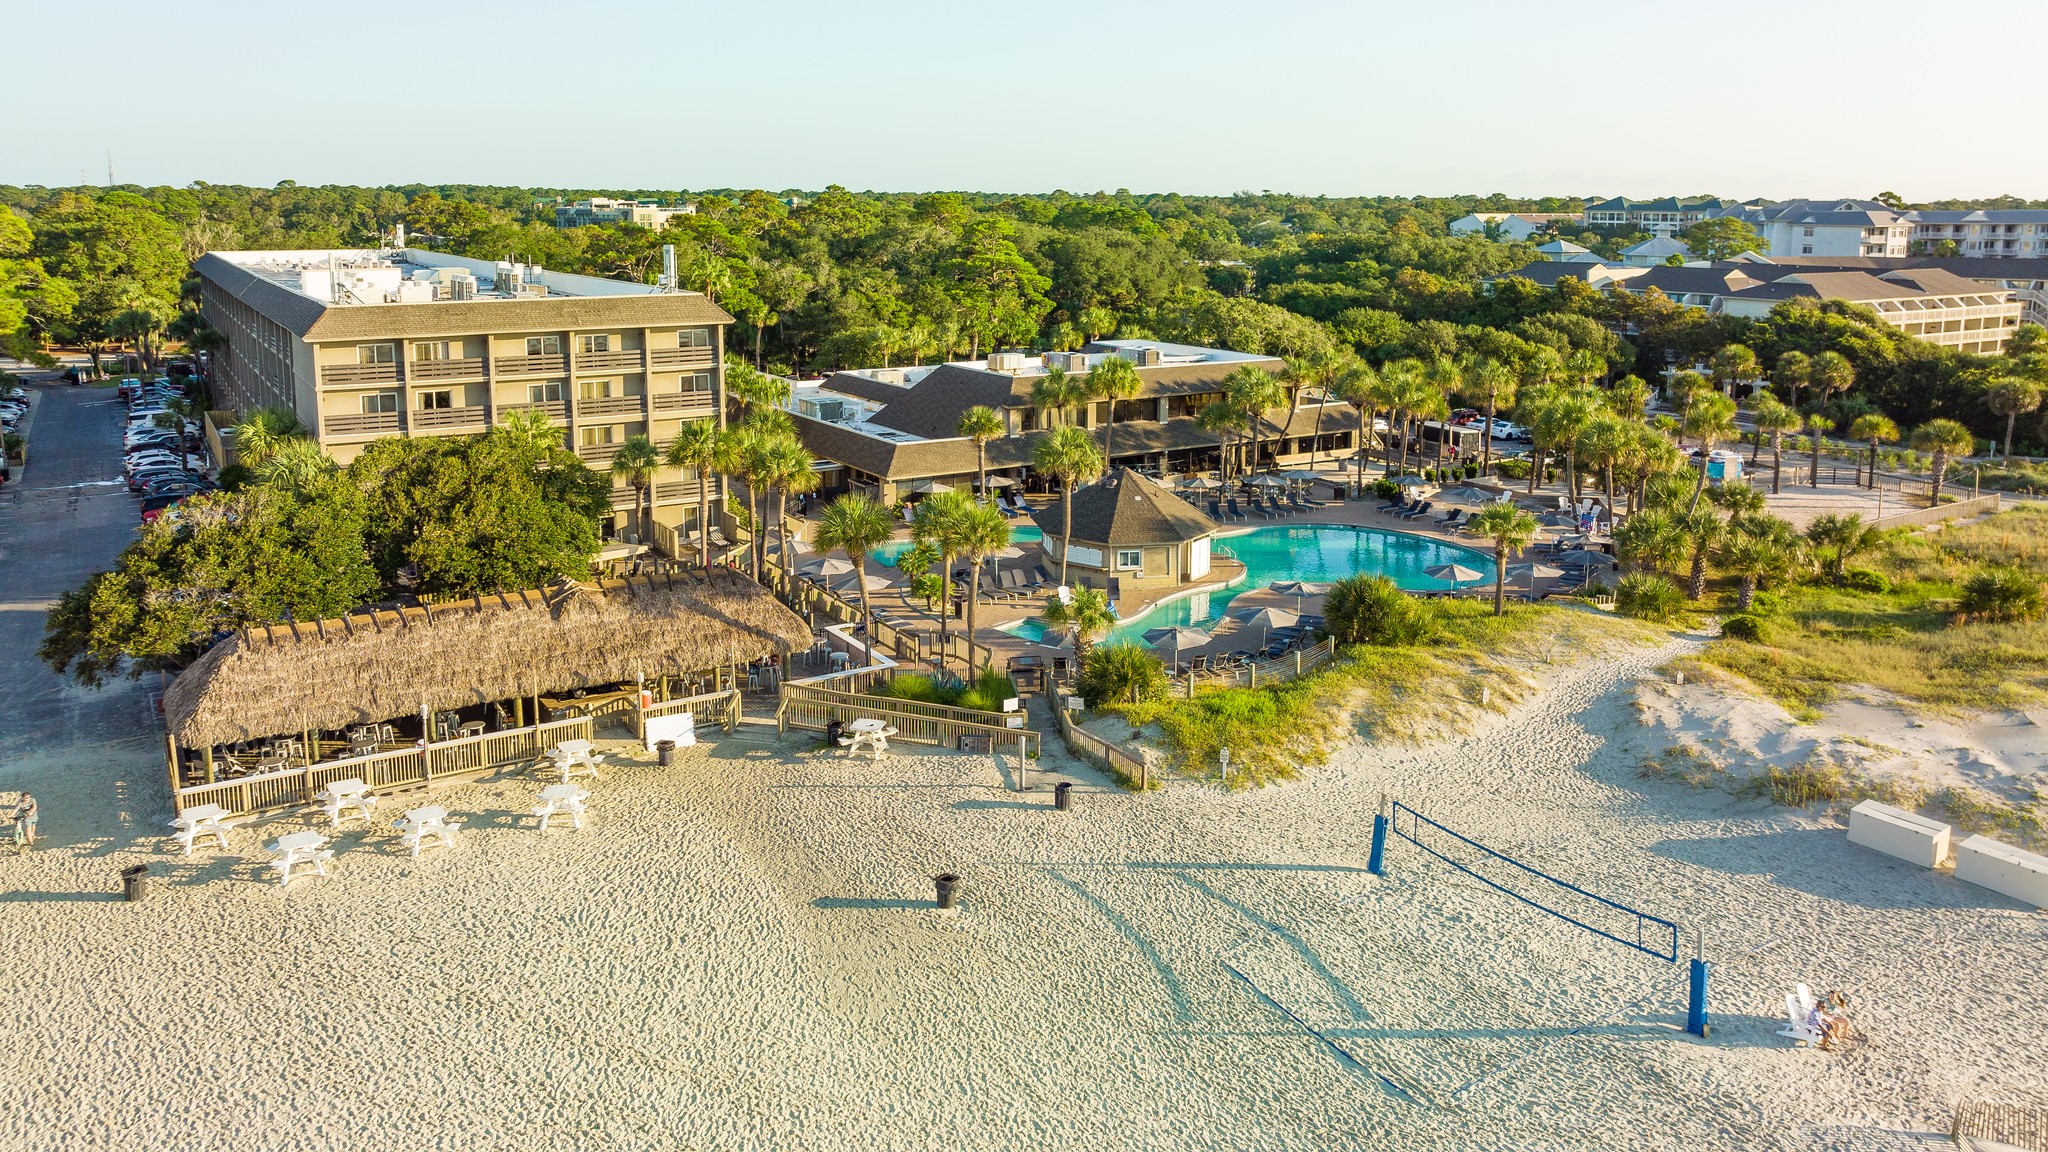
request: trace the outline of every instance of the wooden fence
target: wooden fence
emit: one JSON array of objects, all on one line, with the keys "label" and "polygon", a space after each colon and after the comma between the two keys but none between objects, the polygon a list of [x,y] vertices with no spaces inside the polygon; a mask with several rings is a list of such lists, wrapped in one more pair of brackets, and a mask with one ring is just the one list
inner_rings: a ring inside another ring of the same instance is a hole
[{"label": "wooden fence", "polygon": [[1960,1145],[1965,1138],[1981,1140],[2036,1152],[2048,1152],[2048,1108],[1981,1101],[1965,1101],[1957,1104],[1951,1126],[1951,1138]]},{"label": "wooden fence", "polygon": [[314,794],[336,779],[362,779],[378,795],[421,788],[433,781],[481,773],[499,766],[533,758],[563,740],[592,737],[594,722],[590,717],[575,717],[428,745],[320,762],[316,764],[177,789],[172,796],[177,811],[203,804],[217,804],[238,816],[315,804]]},{"label": "wooden fence", "polygon": [[[914,629],[892,621],[878,619],[872,622],[876,646],[904,664],[916,664],[935,656],[979,669],[990,667],[994,656],[990,646],[972,640],[962,628],[949,630],[942,638],[937,631],[937,618],[920,618],[921,627]],[[793,608],[825,619],[834,624],[857,623],[862,617],[857,601],[850,601],[827,589],[800,579],[792,581],[785,601]],[[763,566],[762,583],[771,588],[779,588],[783,574],[777,562],[771,559]]]},{"label": "wooden fence", "polygon": [[2001,504],[2000,494],[1990,493],[1935,507],[1921,508],[1886,516],[1873,522],[1875,527],[1884,528],[1933,524],[1952,519],[1966,519],[1997,512]]},{"label": "wooden fence", "polygon": [[1150,787],[1148,763],[1141,757],[1133,756],[1074,723],[1060,699],[1055,697],[1052,701],[1056,725],[1070,752],[1079,757],[1098,763],[1136,786],[1142,792]]},{"label": "wooden fence", "polygon": [[1022,744],[1024,755],[1036,757],[1039,751],[1039,734],[1028,728],[1011,728],[990,721],[991,713],[820,687],[813,684],[784,682],[777,716],[779,732],[795,729],[823,732],[832,720],[846,722],[865,717],[881,718],[897,729],[896,740],[959,750],[961,737],[986,737],[992,748]]},{"label": "wooden fence", "polygon": [[1171,679],[1175,695],[1192,696],[1196,689],[1264,686],[1286,682],[1322,668],[1334,660],[1335,640],[1326,636],[1322,641],[1308,648],[1294,650],[1269,660],[1256,661],[1248,665],[1229,669],[1194,672]]},{"label": "wooden fence", "polygon": [[700,730],[712,722],[719,723],[729,735],[739,723],[741,712],[741,693],[737,688],[660,702],[635,710],[634,729],[636,736],[645,738],[645,723],[649,718],[687,713],[693,713],[695,726]]}]

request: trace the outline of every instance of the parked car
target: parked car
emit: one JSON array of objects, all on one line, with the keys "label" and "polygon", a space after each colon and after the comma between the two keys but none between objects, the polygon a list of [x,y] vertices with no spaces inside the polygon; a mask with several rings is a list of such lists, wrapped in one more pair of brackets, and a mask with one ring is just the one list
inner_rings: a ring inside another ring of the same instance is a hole
[{"label": "parked car", "polygon": [[1501,419],[1496,419],[1490,429],[1492,437],[1496,439],[1520,442],[1531,442],[1532,438],[1530,431],[1526,427]]}]

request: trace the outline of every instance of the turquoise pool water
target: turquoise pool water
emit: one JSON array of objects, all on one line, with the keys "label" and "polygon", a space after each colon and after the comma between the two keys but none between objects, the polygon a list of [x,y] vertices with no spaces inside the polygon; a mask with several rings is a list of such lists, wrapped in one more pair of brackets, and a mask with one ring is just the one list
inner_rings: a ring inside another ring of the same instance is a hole
[{"label": "turquoise pool water", "polygon": [[[1326,525],[1288,527],[1276,525],[1216,540],[1217,553],[1227,552],[1246,565],[1246,577],[1230,587],[1170,601],[1116,626],[1107,641],[1142,643],[1142,632],[1157,627],[1187,625],[1209,628],[1222,619],[1237,596],[1285,579],[1327,583],[1357,573],[1384,574],[1407,590],[1449,589],[1453,584],[1422,575],[1425,568],[1455,562],[1490,574],[1493,558],[1478,551],[1417,536],[1368,528]],[[1040,639],[1045,629],[1034,619],[1021,622],[1009,630],[1027,639]]]},{"label": "turquoise pool water", "polygon": [[[906,539],[888,541],[870,554],[876,562],[886,566],[893,566],[899,556],[911,547],[911,542]],[[1035,525],[1013,525],[1012,530],[1012,544],[1035,544],[1043,540],[1043,531]]]}]

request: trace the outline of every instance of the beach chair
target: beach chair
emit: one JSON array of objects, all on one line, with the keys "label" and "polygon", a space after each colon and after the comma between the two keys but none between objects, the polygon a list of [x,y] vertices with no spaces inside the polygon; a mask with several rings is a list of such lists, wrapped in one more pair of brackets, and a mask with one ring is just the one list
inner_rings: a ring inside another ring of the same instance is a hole
[{"label": "beach chair", "polygon": [[1241,510],[1235,497],[1226,497],[1226,506],[1228,511],[1229,519],[1235,522],[1246,522],[1248,518]]},{"label": "beach chair", "polygon": [[1320,502],[1305,501],[1301,494],[1290,492],[1286,498],[1288,506],[1296,512],[1306,512],[1321,506]]},{"label": "beach chair", "polygon": [[1207,501],[1207,513],[1211,519],[1219,523],[1223,522],[1225,517],[1219,500],[1212,498]]},{"label": "beach chair", "polygon": [[[1247,496],[1245,505],[1248,509],[1250,515],[1256,515],[1264,519],[1272,519],[1273,517],[1258,505],[1255,497]],[[1238,513],[1240,507],[1235,497],[1232,497],[1229,505],[1234,513]],[[1244,514],[1239,512],[1239,518],[1243,520]]]},{"label": "beach chair", "polygon": [[1824,1037],[1824,1033],[1810,1026],[1807,1022],[1809,1009],[1801,1005],[1799,995],[1795,992],[1786,994],[1784,1001],[1788,1018],[1788,1027],[1778,1031],[1777,1035],[1792,1039],[1799,1045],[1817,1045]]},{"label": "beach chair", "polygon": [[1405,498],[1397,493],[1397,495],[1376,506],[1375,511],[1396,511],[1404,506]]},{"label": "beach chair", "polygon": [[1402,513],[1401,518],[1405,520],[1415,519],[1426,515],[1433,507],[1433,501],[1421,501],[1415,509]]},{"label": "beach chair", "polygon": [[1402,516],[1416,509],[1422,502],[1419,497],[1382,510],[1396,516]]},{"label": "beach chair", "polygon": [[1466,513],[1463,509],[1455,508],[1433,521],[1436,526],[1445,528],[1457,526]]}]

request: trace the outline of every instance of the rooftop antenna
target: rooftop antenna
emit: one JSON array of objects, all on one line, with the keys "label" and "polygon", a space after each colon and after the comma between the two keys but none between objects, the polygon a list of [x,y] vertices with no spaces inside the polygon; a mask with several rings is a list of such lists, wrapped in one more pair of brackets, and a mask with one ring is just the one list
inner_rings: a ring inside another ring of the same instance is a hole
[{"label": "rooftop antenna", "polygon": [[111,149],[107,150],[107,187],[111,189],[114,185],[115,181],[114,174],[114,169],[111,158]]},{"label": "rooftop antenna", "polygon": [[677,266],[676,249],[673,244],[665,244],[662,249],[663,269],[658,287],[665,292],[674,292],[677,288]]}]

